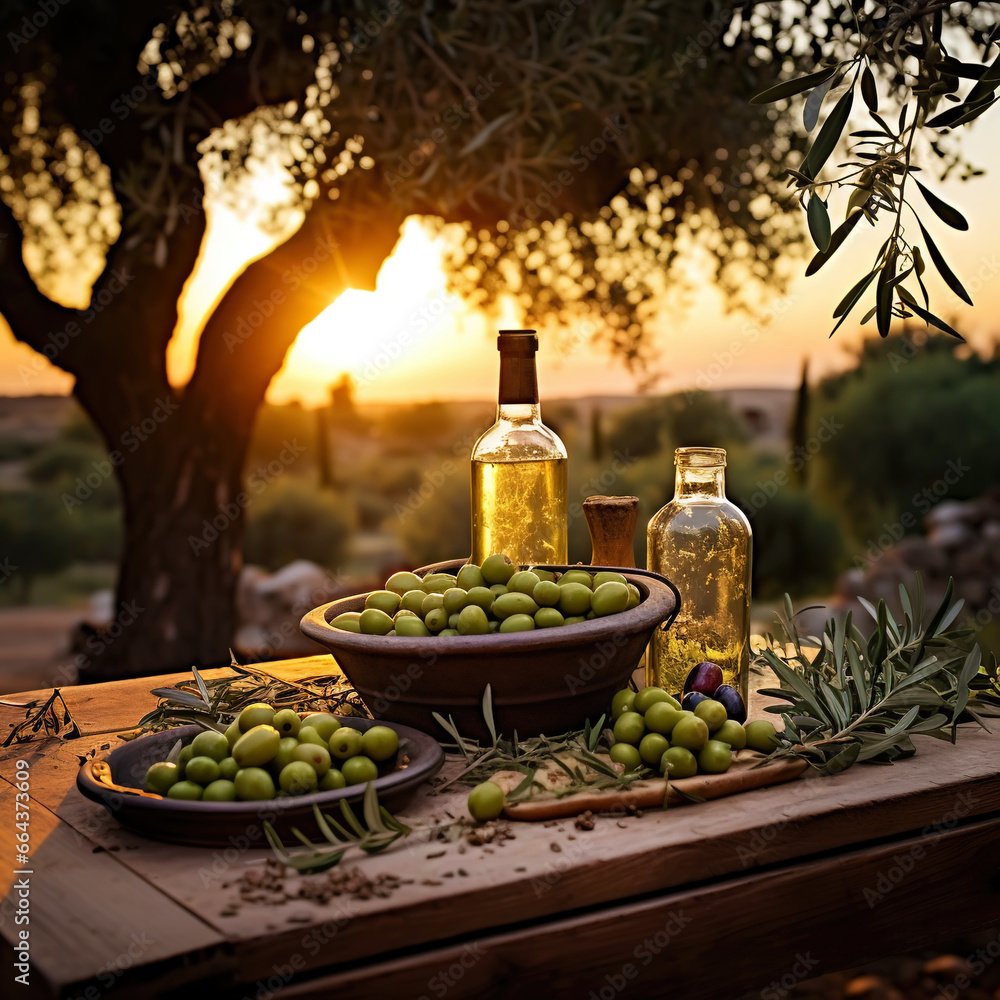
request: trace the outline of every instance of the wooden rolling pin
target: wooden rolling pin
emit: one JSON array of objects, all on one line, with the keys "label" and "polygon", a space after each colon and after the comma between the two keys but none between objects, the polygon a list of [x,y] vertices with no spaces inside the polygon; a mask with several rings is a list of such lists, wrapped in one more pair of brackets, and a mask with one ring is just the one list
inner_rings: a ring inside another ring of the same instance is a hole
[{"label": "wooden rolling pin", "polygon": [[637,519],[639,499],[634,496],[597,496],[586,497],[582,505],[590,533],[592,544],[591,566],[618,566],[631,569],[635,566],[633,543]]}]

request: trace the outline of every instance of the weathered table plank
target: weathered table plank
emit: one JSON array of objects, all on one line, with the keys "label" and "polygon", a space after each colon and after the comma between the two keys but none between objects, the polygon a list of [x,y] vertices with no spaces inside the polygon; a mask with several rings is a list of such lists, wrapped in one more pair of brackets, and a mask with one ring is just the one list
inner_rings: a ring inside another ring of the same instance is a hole
[{"label": "weathered table plank", "polygon": [[[131,727],[144,710],[137,695],[182,675],[123,683],[113,698],[75,704],[94,712],[80,741],[33,740],[32,796],[60,819],[81,852],[101,846],[167,905],[196,916],[213,943],[176,974],[182,982],[217,973],[219,988],[265,983],[296,965],[295,989],[303,996],[324,995],[325,983],[362,996],[373,970],[398,978],[399,987],[435,996],[429,980],[442,963],[459,961],[469,941],[487,942],[490,957],[474,964],[502,983],[520,968],[541,989],[562,989],[559,969],[572,971],[578,988],[594,970],[613,967],[617,952],[598,947],[605,927],[615,948],[657,913],[656,902],[709,899],[720,913],[732,888],[751,884],[773,910],[770,887],[775,876],[803,870],[809,879],[793,883],[802,897],[802,933],[822,926],[824,907],[854,907],[862,925],[881,928],[874,948],[885,951],[893,922],[915,904],[908,891],[893,892],[869,915],[859,882],[839,862],[885,864],[881,851],[899,851],[902,838],[915,835],[969,852],[981,843],[968,832],[1000,811],[1000,737],[964,726],[957,746],[917,737],[918,756],[890,767],[856,767],[834,777],[803,780],[718,801],[619,819],[600,818],[594,831],[580,832],[567,820],[552,825],[516,824],[516,839],[498,847],[460,847],[416,836],[384,854],[347,861],[371,878],[385,872],[414,879],[385,899],[340,899],[324,905],[302,898],[277,906],[244,903],[230,913],[236,894],[231,882],[269,857],[259,835],[227,851],[158,844],[122,830],[110,815],[75,792],[76,755],[113,740],[114,729]],[[464,814],[464,792],[433,797],[425,787],[399,816],[420,828]],[[757,951],[746,905],[733,917],[742,955]],[[828,948],[822,962],[861,961],[863,934],[840,950]],[[983,904],[967,926],[983,926],[997,917],[990,896],[975,895],[967,897]],[[333,670],[329,657],[289,664],[298,677]],[[528,942],[533,933],[557,948],[556,958],[548,959]],[[480,975],[471,971],[449,995],[465,995]],[[746,983],[760,982],[760,968],[752,963],[736,977]],[[684,958],[672,953],[661,960],[683,972]],[[944,861],[919,868],[928,877],[945,869]],[[11,758],[0,761],[0,776],[10,777]],[[76,900],[77,920],[87,912],[87,900]],[[952,900],[956,890],[951,886],[934,897]],[[949,930],[959,930],[959,914],[949,917]],[[595,990],[607,986],[602,973],[593,980]],[[826,895],[809,887],[814,876]],[[732,995],[735,978],[719,995]]]}]

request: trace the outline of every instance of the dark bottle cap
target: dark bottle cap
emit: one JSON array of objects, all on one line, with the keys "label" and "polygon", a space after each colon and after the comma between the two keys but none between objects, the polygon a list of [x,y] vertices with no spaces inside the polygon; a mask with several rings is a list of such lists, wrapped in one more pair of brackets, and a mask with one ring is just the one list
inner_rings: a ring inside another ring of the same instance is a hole
[{"label": "dark bottle cap", "polygon": [[501,330],[498,337],[497,346],[501,354],[499,393],[498,400],[500,404],[537,404],[538,394],[535,361],[535,355],[538,345],[537,333],[533,330]]}]

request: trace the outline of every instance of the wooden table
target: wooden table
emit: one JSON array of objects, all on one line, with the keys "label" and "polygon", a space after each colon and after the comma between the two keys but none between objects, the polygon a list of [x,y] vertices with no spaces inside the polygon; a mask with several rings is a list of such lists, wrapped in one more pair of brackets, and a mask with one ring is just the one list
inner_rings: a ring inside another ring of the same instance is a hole
[{"label": "wooden table", "polygon": [[[799,980],[1000,923],[1000,738],[965,725],[956,746],[917,736],[918,756],[892,766],[859,765],[835,777],[807,779],[726,799],[618,818],[599,817],[593,830],[579,831],[571,820],[552,825],[516,824],[512,841],[477,847],[415,835],[383,854],[346,861],[370,880],[389,873],[405,881],[386,898],[340,895],[324,903],[298,898],[280,904],[237,902],[239,880],[271,856],[258,840],[224,849],[181,848],[137,837],[76,791],[77,755],[110,744],[155,703],[147,690],[181,679],[176,676],[65,689],[65,697],[84,734],[77,740],[42,739],[3,751],[0,760],[0,928],[3,940],[2,996],[119,997],[263,998],[388,997],[649,997],[675,995],[732,998],[752,989],[779,998]],[[30,986],[14,991],[19,891],[13,827],[17,760],[27,761],[30,773]],[[464,813],[464,796],[420,794],[400,816],[418,826]],[[330,657],[272,664],[274,671],[290,678],[332,672]],[[24,714],[2,708],[0,732]]]}]

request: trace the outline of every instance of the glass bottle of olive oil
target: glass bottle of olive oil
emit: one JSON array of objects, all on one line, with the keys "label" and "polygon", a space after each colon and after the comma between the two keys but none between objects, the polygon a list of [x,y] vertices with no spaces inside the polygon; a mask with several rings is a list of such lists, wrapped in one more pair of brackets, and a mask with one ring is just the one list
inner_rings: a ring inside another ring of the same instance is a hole
[{"label": "glass bottle of olive oil", "polygon": [[515,564],[565,564],[567,560],[567,451],[561,439],[541,421],[535,362],[538,340],[534,330],[501,330],[496,344],[500,353],[500,372],[497,420],[477,441],[472,452],[472,562],[479,563],[492,553],[506,553]]},{"label": "glass bottle of olive oil", "polygon": [[689,670],[699,662],[710,661],[721,666],[725,683],[733,685],[748,701],[751,574],[751,526],[741,510],[725,498],[726,451],[718,448],[688,447],[675,450],[676,481],[674,498],[650,519],[647,530],[647,568],[668,577],[677,586],[681,599],[680,613],[668,631],[655,630],[647,654],[647,684],[663,687],[670,692],[680,692]]}]

